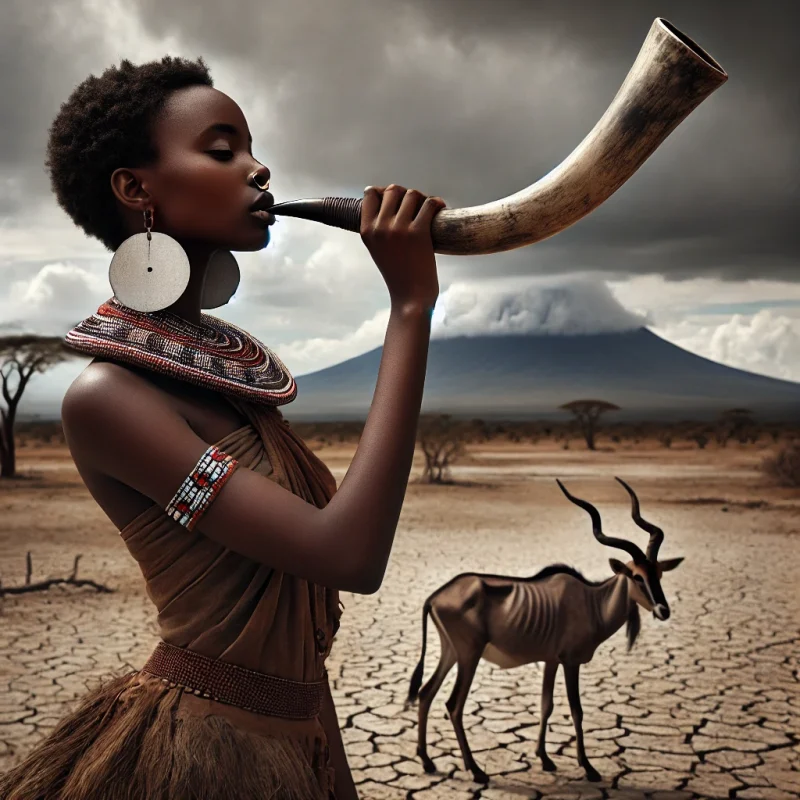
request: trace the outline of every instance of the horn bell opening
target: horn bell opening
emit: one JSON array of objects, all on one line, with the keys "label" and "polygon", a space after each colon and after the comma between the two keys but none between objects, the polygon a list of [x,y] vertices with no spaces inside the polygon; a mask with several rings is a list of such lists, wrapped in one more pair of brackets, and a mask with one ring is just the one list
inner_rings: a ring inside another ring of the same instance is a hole
[{"label": "horn bell opening", "polygon": [[659,17],[656,21],[681,42],[686,46],[709,66],[719,72],[721,76],[728,77],[727,73],[721,65],[706,51],[693,40],[677,28],[667,20]]}]

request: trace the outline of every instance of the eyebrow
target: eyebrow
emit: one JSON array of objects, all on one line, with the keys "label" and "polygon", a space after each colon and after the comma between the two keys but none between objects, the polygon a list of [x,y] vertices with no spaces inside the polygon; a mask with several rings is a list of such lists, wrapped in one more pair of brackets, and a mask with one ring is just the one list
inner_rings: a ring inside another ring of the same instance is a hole
[{"label": "eyebrow", "polygon": [[[226,123],[214,123],[206,129],[206,132],[214,130],[215,131],[237,135],[239,134],[238,129],[233,125]],[[248,135],[248,142],[251,147],[253,140],[252,135]]]}]

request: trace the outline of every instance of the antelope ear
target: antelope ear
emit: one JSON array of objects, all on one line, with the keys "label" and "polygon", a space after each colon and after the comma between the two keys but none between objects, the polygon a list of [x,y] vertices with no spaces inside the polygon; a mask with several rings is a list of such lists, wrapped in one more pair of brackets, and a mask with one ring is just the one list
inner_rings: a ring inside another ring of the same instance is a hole
[{"label": "antelope ear", "polygon": [[682,556],[677,558],[669,559],[663,561],[659,561],[659,566],[663,572],[669,571],[674,569],[679,566],[684,559]]},{"label": "antelope ear", "polygon": [[622,574],[632,579],[632,573],[628,566],[624,563],[618,560],[619,559],[609,558],[609,563],[613,571],[617,574]]}]

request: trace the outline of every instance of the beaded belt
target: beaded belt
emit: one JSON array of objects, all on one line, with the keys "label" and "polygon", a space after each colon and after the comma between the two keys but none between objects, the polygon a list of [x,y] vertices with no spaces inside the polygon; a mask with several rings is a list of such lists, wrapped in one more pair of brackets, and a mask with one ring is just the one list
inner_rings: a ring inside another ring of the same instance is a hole
[{"label": "beaded belt", "polygon": [[149,673],[173,687],[180,686],[194,694],[265,715],[301,719],[311,719],[319,714],[327,681],[300,682],[261,673],[226,662],[211,658],[187,649],[170,645],[162,640],[158,644],[141,671]]}]

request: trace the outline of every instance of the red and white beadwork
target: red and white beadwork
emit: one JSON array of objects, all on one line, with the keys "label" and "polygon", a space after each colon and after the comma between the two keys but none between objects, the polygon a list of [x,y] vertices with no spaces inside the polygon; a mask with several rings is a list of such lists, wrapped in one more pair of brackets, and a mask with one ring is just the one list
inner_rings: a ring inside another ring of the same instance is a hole
[{"label": "red and white beadwork", "polygon": [[295,400],[297,388],[293,377],[275,353],[253,336],[229,322],[201,313],[201,323],[195,324],[167,311],[143,312],[128,308],[113,297],[98,308],[97,312],[81,322],[66,335],[65,342],[70,348],[86,354],[122,361],[200,386],[264,405],[279,406]]},{"label": "red and white beadwork", "polygon": [[205,451],[190,474],[184,481],[166,508],[167,515],[191,531],[218,494],[222,487],[238,467],[238,461],[212,445]]}]

